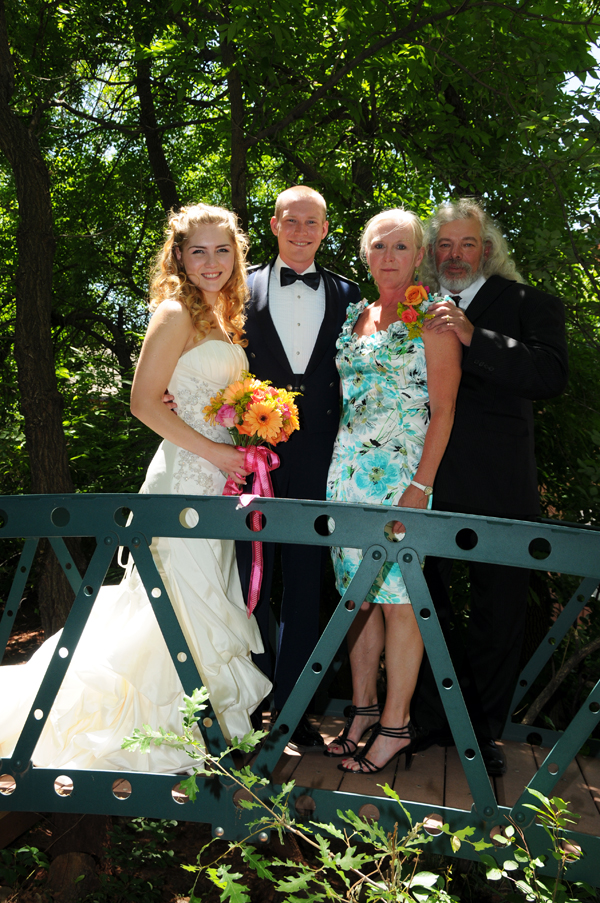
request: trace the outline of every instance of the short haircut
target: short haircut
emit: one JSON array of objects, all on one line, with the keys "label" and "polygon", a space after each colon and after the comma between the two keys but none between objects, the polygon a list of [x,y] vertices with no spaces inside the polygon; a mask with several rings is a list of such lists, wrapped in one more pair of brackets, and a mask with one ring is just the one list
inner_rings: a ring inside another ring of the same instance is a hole
[{"label": "short haircut", "polygon": [[305,185],[296,185],[282,191],[276,198],[274,215],[279,221],[285,204],[294,199],[306,198],[316,201],[323,209],[324,220],[327,220],[327,206],[324,198],[319,192]]}]

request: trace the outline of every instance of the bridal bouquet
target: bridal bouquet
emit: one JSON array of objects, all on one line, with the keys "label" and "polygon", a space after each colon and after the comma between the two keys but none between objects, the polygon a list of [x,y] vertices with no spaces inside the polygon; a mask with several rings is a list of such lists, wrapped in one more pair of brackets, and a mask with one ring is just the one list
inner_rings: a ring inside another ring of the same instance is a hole
[{"label": "bridal bouquet", "polygon": [[288,440],[293,431],[299,429],[298,410],[294,400],[296,393],[274,388],[269,381],[260,381],[251,374],[243,371],[241,379],[231,384],[217,394],[204,409],[205,419],[213,425],[217,423],[227,428],[234,441],[235,445],[244,447],[268,444],[273,446]]}]

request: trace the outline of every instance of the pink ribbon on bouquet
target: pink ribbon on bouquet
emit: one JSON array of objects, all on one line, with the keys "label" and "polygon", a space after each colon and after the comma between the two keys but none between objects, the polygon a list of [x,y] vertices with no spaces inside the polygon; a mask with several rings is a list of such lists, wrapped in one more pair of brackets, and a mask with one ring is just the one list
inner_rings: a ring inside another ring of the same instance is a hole
[{"label": "pink ribbon on bouquet", "polygon": [[[224,496],[240,496],[240,503],[237,507],[245,507],[256,497],[274,497],[270,472],[280,465],[280,457],[273,451],[264,446],[237,446],[237,449],[244,452],[244,470],[255,474],[253,485],[254,492],[250,494],[243,494],[242,487],[232,479],[228,478],[223,491]],[[258,603],[264,568],[262,542],[258,541],[252,541],[252,564],[247,605],[248,619]],[[262,528],[261,520],[262,514],[258,511],[251,511],[250,516],[250,526],[252,531],[257,532]]]}]

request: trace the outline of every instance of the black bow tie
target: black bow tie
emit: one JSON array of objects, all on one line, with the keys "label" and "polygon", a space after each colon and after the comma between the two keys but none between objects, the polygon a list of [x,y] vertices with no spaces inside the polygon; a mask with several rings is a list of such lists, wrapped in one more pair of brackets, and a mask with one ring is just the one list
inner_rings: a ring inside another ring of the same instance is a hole
[{"label": "black bow tie", "polygon": [[460,307],[461,295],[450,295],[451,298],[454,302],[457,307]]},{"label": "black bow tie", "polygon": [[319,287],[321,275],[317,272],[312,272],[301,274],[296,273],[294,270],[288,267],[281,267],[280,272],[280,283],[282,287],[293,284],[297,280],[302,280],[307,286],[316,291]]}]

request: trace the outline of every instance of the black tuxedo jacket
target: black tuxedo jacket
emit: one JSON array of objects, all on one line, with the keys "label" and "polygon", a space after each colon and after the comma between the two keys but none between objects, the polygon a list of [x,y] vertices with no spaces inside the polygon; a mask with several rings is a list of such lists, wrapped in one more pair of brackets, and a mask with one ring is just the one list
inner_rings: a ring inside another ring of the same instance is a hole
[{"label": "black tuxedo jacket", "polygon": [[[291,388],[303,392],[296,399],[300,415],[300,426],[303,433],[327,433],[335,437],[338,428],[340,403],[339,380],[335,364],[336,342],[344,322],[348,303],[360,301],[360,292],[356,284],[317,265],[317,269],[324,281],[326,302],[324,316],[311,357],[301,380],[296,380],[285,352],[269,311],[269,279],[273,261],[250,271],[248,278],[251,295],[245,327],[248,342],[247,351],[250,372],[260,379],[268,379],[277,387]],[[289,440],[290,446],[297,437],[294,433]]]},{"label": "black tuxedo jacket", "polygon": [[539,514],[537,473],[534,453],[533,400],[556,396],[565,390],[568,368],[563,305],[557,298],[530,287],[492,275],[478,292],[465,313],[475,328],[470,347],[463,347],[462,376],[457,398],[454,426],[435,481],[433,508],[443,510],[504,517],[529,518]]}]

